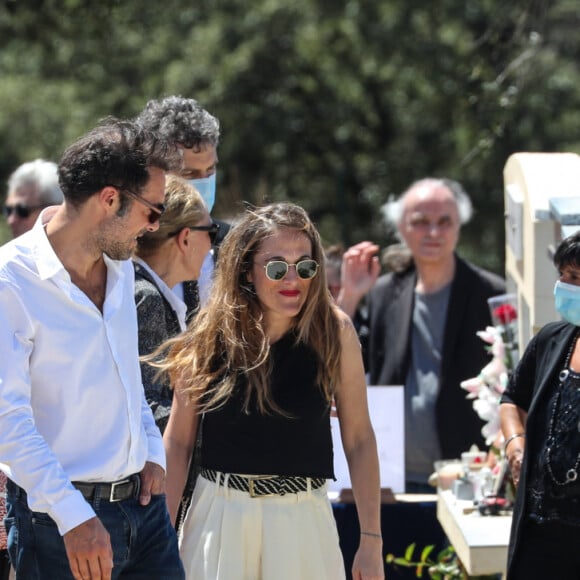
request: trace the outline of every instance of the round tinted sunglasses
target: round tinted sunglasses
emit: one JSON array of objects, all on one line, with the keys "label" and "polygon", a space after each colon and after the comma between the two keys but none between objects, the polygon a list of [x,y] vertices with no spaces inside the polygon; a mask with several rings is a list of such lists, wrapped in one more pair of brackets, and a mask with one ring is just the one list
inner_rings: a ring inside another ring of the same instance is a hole
[{"label": "round tinted sunglasses", "polygon": [[28,206],[18,203],[12,206],[8,205],[4,205],[3,209],[3,213],[6,218],[10,216],[14,213],[18,218],[25,219],[29,217],[33,211],[44,208],[44,205]]},{"label": "round tinted sunglasses", "polygon": [[298,277],[305,280],[313,278],[317,273],[319,265],[314,259],[304,259],[294,264],[290,264],[282,260],[272,260],[263,266],[266,274],[267,278],[273,281],[280,281],[286,276],[290,267],[294,267]]}]

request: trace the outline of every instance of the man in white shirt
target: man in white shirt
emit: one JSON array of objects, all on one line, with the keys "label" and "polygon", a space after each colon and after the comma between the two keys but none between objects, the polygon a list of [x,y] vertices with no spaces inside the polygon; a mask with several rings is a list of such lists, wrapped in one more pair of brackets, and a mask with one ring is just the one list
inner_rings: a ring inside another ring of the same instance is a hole
[{"label": "man in white shirt", "polygon": [[179,559],[176,535],[170,523],[165,502],[165,459],[161,437],[144,397],[139,368],[131,257],[138,236],[156,229],[163,210],[165,173],[180,164],[178,152],[131,122],[110,120],[81,138],[66,150],[59,164],[59,182],[65,198],[63,205],[45,209],[30,231],[0,248],[0,468],[10,477],[7,499],[10,558],[18,576],[27,580],[49,577],[63,579],[158,578],[181,579],[185,576]]}]

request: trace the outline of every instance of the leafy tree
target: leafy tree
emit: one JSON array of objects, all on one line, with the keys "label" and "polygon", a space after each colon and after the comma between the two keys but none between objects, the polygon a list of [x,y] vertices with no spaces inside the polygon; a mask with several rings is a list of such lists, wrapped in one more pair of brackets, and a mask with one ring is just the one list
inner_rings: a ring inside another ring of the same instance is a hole
[{"label": "leafy tree", "polygon": [[[560,31],[579,19],[573,3],[562,2],[552,6],[533,2],[517,2],[506,6],[484,1],[423,3],[418,2],[344,3],[302,0],[289,5],[269,0],[254,3],[251,10],[245,10],[233,1],[214,2],[211,17],[199,23],[191,35],[203,44],[206,59],[215,64],[209,85],[206,64],[201,61],[191,70],[190,85],[175,85],[179,93],[202,90],[225,126],[221,154],[227,164],[220,199],[231,207],[236,200],[292,199],[307,206],[328,241],[340,238],[347,243],[369,237],[388,243],[379,209],[390,193],[403,191],[413,180],[426,175],[446,175],[461,180],[472,195],[477,211],[475,222],[465,230],[463,250],[484,265],[500,271],[503,266],[503,167],[509,155],[518,151],[578,150],[578,91],[570,80],[577,77],[577,45],[568,35],[562,43]],[[566,103],[562,111],[554,110],[554,103]]]},{"label": "leafy tree", "polygon": [[184,6],[182,2],[45,0],[40,11],[33,0],[6,0],[0,7],[0,179],[18,164],[36,156],[57,159],[68,144],[106,115],[135,116],[149,99],[171,94],[192,95],[220,119],[222,127],[217,215],[236,214],[242,202],[289,199],[307,207],[327,242],[352,242],[370,238],[385,245],[393,239],[382,223],[380,208],[390,194],[402,192],[415,178],[446,175],[462,182],[474,200],[477,218],[463,232],[461,251],[483,266],[503,270],[503,167],[509,155],[518,151],[579,151],[580,107],[578,9],[573,0],[523,0],[501,5],[491,0],[421,2],[388,0],[377,2],[314,0],[256,0],[250,4],[232,0],[205,0]]}]

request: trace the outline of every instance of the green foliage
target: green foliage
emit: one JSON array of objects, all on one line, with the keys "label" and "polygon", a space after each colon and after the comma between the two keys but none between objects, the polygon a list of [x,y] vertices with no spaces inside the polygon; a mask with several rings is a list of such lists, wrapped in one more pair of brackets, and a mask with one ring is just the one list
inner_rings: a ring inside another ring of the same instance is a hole
[{"label": "green foliage", "polygon": [[11,232],[5,220],[0,220],[0,245],[10,240],[11,238]]},{"label": "green foliage", "polygon": [[450,546],[444,549],[437,554],[436,559],[432,559],[431,555],[435,547],[434,545],[427,545],[422,549],[418,560],[414,562],[414,557],[416,544],[412,543],[406,549],[403,557],[398,557],[392,554],[386,555],[386,562],[390,565],[396,568],[397,566],[409,568],[415,568],[415,574],[417,578],[423,578],[425,573],[433,580],[467,580],[469,577],[472,580],[492,580],[497,577],[495,575],[471,577],[467,575],[460,562],[452,546]]},{"label": "green foliage", "polygon": [[458,579],[463,580],[467,578],[461,567],[452,547],[447,548],[439,552],[436,560],[431,559],[430,556],[435,546],[429,545],[423,548],[419,556],[418,561],[413,561],[416,544],[412,543],[407,548],[403,557],[397,557],[392,554],[386,555],[386,562],[393,566],[410,567],[415,568],[415,573],[417,578],[423,578],[424,573],[427,573],[429,578],[436,580],[449,580]]},{"label": "green foliage", "polygon": [[149,99],[175,93],[196,98],[220,119],[222,127],[217,212],[222,217],[237,213],[242,201],[293,200],[308,209],[327,243],[341,241],[346,244],[370,238],[384,245],[394,240],[382,222],[380,207],[391,193],[401,193],[413,180],[428,175],[445,175],[461,181],[474,200],[477,216],[463,231],[460,252],[483,266],[502,271],[504,238],[502,169],[509,155],[518,151],[580,151],[580,38],[576,33],[580,12],[574,0],[556,0],[550,3],[525,0],[500,5],[492,0],[380,2],[305,0],[256,0],[250,4],[232,0],[201,0],[195,3],[122,0],[45,0],[40,6],[32,0],[7,0],[0,5],[0,180],[24,160],[40,156],[56,160],[68,144],[106,115],[133,117]]}]

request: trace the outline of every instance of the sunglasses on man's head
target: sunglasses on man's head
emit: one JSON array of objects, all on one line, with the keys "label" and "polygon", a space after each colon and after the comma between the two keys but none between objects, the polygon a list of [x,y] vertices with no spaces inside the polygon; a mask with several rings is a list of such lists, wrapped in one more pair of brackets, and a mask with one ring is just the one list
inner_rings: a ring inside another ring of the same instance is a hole
[{"label": "sunglasses on man's head", "polygon": [[8,205],[4,205],[3,210],[3,215],[7,218],[13,214],[11,213],[15,213],[18,218],[25,219],[29,217],[33,211],[44,208],[44,205],[32,206],[28,206],[18,203],[12,206]]},{"label": "sunglasses on man's head", "polygon": [[164,204],[154,204],[150,202],[144,198],[128,189],[123,189],[122,191],[143,205],[150,209],[150,212],[148,218],[149,223],[153,224],[159,221],[160,217],[162,216],[166,209]]},{"label": "sunglasses on man's head", "polygon": [[304,259],[294,264],[290,264],[282,260],[273,260],[268,262],[264,267],[267,278],[273,281],[280,281],[286,276],[290,267],[294,267],[298,277],[305,280],[314,278],[317,273],[319,265],[314,259]]}]

